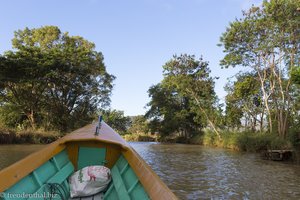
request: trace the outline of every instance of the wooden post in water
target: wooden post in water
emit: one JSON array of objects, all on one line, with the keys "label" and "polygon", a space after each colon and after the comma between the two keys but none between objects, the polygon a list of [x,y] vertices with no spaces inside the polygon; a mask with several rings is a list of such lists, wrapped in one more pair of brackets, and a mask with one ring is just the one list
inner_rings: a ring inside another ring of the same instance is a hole
[{"label": "wooden post in water", "polygon": [[276,161],[283,161],[288,160],[292,157],[293,151],[294,150],[268,150],[262,153],[263,160],[264,159],[266,159]]}]

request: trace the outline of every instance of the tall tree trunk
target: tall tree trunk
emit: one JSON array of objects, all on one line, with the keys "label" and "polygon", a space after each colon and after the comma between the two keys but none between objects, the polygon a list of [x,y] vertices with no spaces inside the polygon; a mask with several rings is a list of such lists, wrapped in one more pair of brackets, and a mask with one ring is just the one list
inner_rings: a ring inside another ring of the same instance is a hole
[{"label": "tall tree trunk", "polygon": [[213,130],[221,141],[222,139],[220,133],[218,132],[215,126],[215,124],[211,121],[206,112],[201,105],[200,101],[194,93],[195,92],[188,90],[190,89],[186,89],[187,92],[191,94],[191,95],[194,99],[200,110],[204,115],[207,120],[211,126]]},{"label": "tall tree trunk", "polygon": [[36,129],[36,123],[34,113],[35,112],[31,109],[27,114],[26,112],[26,115],[29,121],[32,128],[35,129]]},{"label": "tall tree trunk", "polygon": [[254,117],[253,117],[252,130],[254,133],[256,130],[257,119]]},{"label": "tall tree trunk", "polygon": [[218,132],[213,122],[211,121],[206,112],[202,107],[200,104],[200,100],[199,102],[198,98],[194,97],[195,101],[196,99],[197,105],[198,105],[200,110],[204,115],[207,120],[211,126],[213,130],[217,135],[220,140],[222,140],[220,133]]},{"label": "tall tree trunk", "polygon": [[264,118],[263,120],[264,116],[264,108],[262,112],[260,115],[260,132],[264,131],[263,130],[263,126]]},{"label": "tall tree trunk", "polygon": [[[272,53],[272,58],[265,57],[270,55],[266,54],[261,54],[257,63],[256,68],[261,84],[261,89],[263,94],[265,107],[267,112],[268,118],[269,132],[272,133],[273,131],[273,118],[270,107],[269,106],[269,98],[274,94],[276,83],[277,83],[275,70],[275,55],[276,54]],[[265,83],[268,81],[269,85],[266,87]],[[261,70],[261,65],[266,67],[262,69]],[[260,62],[262,58],[263,62]],[[267,87],[268,91],[267,93],[266,89]]]},{"label": "tall tree trunk", "polygon": [[277,104],[277,108],[278,112],[277,111],[278,119],[278,134],[283,138],[285,138],[287,130],[287,120],[289,115],[290,99],[289,93],[290,89],[290,78],[287,82],[287,84],[285,88],[284,89],[283,81],[283,77],[281,67],[283,56],[283,52],[281,52],[277,62],[278,68],[277,70],[275,67],[275,56],[273,56],[273,59],[271,65],[272,72],[277,81],[279,91],[279,95],[275,98],[278,98],[280,102],[281,103]]},{"label": "tall tree trunk", "polygon": [[261,89],[263,94],[264,103],[268,116],[269,132],[272,133],[273,131],[273,126],[271,112],[269,106],[268,100],[273,91],[274,87],[274,86],[272,83],[270,90],[270,94],[267,94],[266,90],[265,89],[266,74],[266,70],[263,70],[263,74],[262,75],[260,69],[257,65],[257,70],[259,77],[261,85]]}]

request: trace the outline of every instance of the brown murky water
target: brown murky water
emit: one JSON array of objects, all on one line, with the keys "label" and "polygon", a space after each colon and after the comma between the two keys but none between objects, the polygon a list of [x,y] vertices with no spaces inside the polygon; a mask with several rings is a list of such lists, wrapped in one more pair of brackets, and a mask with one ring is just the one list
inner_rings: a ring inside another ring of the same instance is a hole
[{"label": "brown murky water", "polygon": [[262,160],[258,154],[242,153],[221,149],[210,148],[194,145],[142,143],[130,143],[136,150],[162,179],[175,193],[181,199],[276,199],[280,200],[287,199],[300,199],[300,166],[278,162]]},{"label": "brown murky water", "polygon": [[0,145],[0,170],[4,168],[25,157],[31,153],[37,151],[43,147],[45,145]]},{"label": "brown murky water", "polygon": [[[217,149],[192,145],[170,144],[146,143],[130,143],[134,148],[145,160],[161,178],[175,193],[181,199],[281,199],[300,199],[300,166],[278,162],[261,160],[257,154],[242,153],[221,149]],[[5,167],[33,152],[43,147],[43,145],[0,145],[0,169]]]}]

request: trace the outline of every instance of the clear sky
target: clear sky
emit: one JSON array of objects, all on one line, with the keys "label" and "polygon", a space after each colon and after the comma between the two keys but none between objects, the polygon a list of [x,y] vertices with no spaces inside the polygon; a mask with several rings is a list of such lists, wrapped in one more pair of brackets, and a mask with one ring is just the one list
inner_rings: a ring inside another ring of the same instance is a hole
[{"label": "clear sky", "polygon": [[11,49],[11,41],[14,31],[25,27],[36,28],[47,25],[54,25],[59,27],[63,32],[67,32],[71,35],[79,35],[96,44],[96,50],[103,52],[108,72],[117,76],[112,97],[112,108],[125,111],[125,115],[145,114],[145,106],[149,100],[147,91],[151,85],[158,83],[162,80],[162,65],[168,61],[175,54],[187,53],[194,54],[198,57],[202,55],[210,64],[212,75],[220,77],[217,81],[215,89],[219,98],[223,101],[226,94],[223,88],[228,78],[235,74],[239,69],[220,69],[219,62],[223,55],[222,48],[217,46],[221,34],[226,30],[226,26],[237,17],[241,17],[241,10],[247,9],[253,4],[258,5],[262,0],[79,0],[53,0],[49,1],[33,0],[0,0],[0,54],[7,50]]}]

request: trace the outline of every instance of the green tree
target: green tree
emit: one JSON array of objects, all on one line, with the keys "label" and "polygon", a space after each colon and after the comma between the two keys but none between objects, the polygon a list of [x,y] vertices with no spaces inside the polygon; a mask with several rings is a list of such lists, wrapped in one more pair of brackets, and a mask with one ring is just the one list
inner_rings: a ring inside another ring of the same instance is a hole
[{"label": "green tree", "polygon": [[40,69],[44,66],[38,64],[37,57],[41,58],[42,54],[36,54],[36,57],[33,56],[31,52],[7,52],[1,62],[2,68],[1,66],[0,72],[1,76],[0,95],[1,104],[4,110],[9,110],[15,114],[13,115],[19,115],[20,120],[25,118],[22,116],[25,116],[33,129],[36,127],[36,114],[40,112],[41,110],[42,103],[45,99],[43,94],[47,86],[43,78],[46,74]]},{"label": "green tree", "polygon": [[227,95],[225,99],[226,104],[225,117],[225,123],[227,127],[232,128],[238,128],[238,130],[241,126],[241,120],[243,116],[243,112],[241,108],[239,107],[235,97],[231,96],[232,95]]},{"label": "green tree", "polygon": [[260,125],[260,130],[263,131],[263,125],[265,114],[265,110],[262,104],[259,79],[258,81],[256,74],[251,73],[241,73],[236,76],[236,81],[230,84],[227,84],[226,89],[228,93],[226,97],[226,118],[231,126],[240,126],[242,117],[244,118],[245,126],[248,127],[248,123],[253,131],[255,131],[258,122]]},{"label": "green tree", "polygon": [[129,129],[128,130],[129,133],[134,134],[141,134],[141,133],[143,134],[148,133],[148,128],[149,130],[148,123],[148,122],[146,118],[144,118],[146,117],[142,115],[139,115],[131,117],[131,124]]},{"label": "green tree", "polygon": [[166,87],[171,88],[175,88],[178,93],[182,96],[188,99],[191,105],[191,109],[198,115],[194,119],[200,123],[204,125],[208,123],[220,139],[221,138],[216,126],[218,122],[216,121],[218,106],[217,98],[214,89],[214,79],[210,75],[210,70],[208,67],[208,62],[204,61],[202,57],[198,60],[192,55],[183,54],[179,56],[175,55],[172,59],[163,66],[164,72],[164,78],[163,83]]},{"label": "green tree", "polygon": [[184,54],[179,56],[176,55],[163,66],[164,72],[164,78],[161,83],[151,87],[148,92],[151,99],[148,105],[150,108],[146,115],[151,119],[150,127],[155,127],[159,133],[168,135],[168,134],[176,132],[187,138],[194,134],[198,133],[209,123],[211,127],[215,130],[219,137],[220,136],[215,126],[216,122],[219,117],[219,110],[216,103],[217,101],[214,90],[214,79],[209,76],[208,62],[203,61],[203,59],[196,60],[195,56]]},{"label": "green tree", "polygon": [[189,99],[185,97],[180,95],[173,87],[173,89],[165,87],[162,83],[151,87],[148,92],[152,100],[147,104],[150,108],[146,114],[147,118],[151,119],[149,126],[151,131],[160,133],[163,137],[177,132],[180,136],[188,138],[199,131],[201,124],[195,121],[196,113],[191,110]]},{"label": "green tree", "polygon": [[300,26],[300,14],[299,10],[300,4],[299,0],[272,0],[270,1],[264,1],[262,7],[253,7],[248,11],[243,13],[244,17],[231,23],[221,38],[221,42],[224,47],[226,55],[221,61],[221,65],[227,67],[239,65],[252,68],[255,72],[259,80],[262,94],[262,98],[267,114],[269,130],[273,132],[276,124],[278,134],[285,138],[288,127],[288,120],[291,109],[291,85],[290,72],[295,68],[299,67],[299,46],[300,36],[299,32]]},{"label": "green tree", "polygon": [[20,111],[19,115],[24,115],[29,122],[32,128],[39,126],[49,129],[56,129],[64,131],[80,126],[89,122],[93,117],[98,108],[108,106],[110,102],[110,95],[113,85],[114,76],[107,73],[103,60],[103,56],[101,52],[95,51],[95,45],[79,36],[71,36],[67,33],[62,33],[58,27],[52,26],[46,26],[35,29],[28,29],[20,30],[15,32],[15,36],[12,42],[14,50],[6,52],[1,62],[0,80],[1,84],[0,93],[2,106],[7,106],[14,105]]},{"label": "green tree", "polygon": [[120,134],[122,135],[127,133],[127,131],[131,124],[131,120],[130,117],[126,116],[124,116],[124,111],[112,110],[108,109],[110,110],[103,110],[101,111],[104,121],[110,126],[114,129]]},{"label": "green tree", "polygon": [[[181,102],[181,98],[176,91],[165,88],[162,84],[158,84],[153,86],[148,90],[149,96],[151,99],[148,105],[149,109],[145,116],[151,120],[149,126],[151,132],[158,132],[160,135],[165,136],[175,133],[180,133],[180,129],[183,130],[183,121],[188,120],[183,118],[185,116],[180,114],[187,111],[186,110]],[[187,105],[184,106],[187,107]]]},{"label": "green tree", "polygon": [[293,70],[291,70],[291,79],[294,85],[295,84],[300,85],[300,66],[298,67],[293,68]]},{"label": "green tree", "polygon": [[292,95],[291,93],[292,99],[291,106],[292,104],[291,118],[290,123],[294,131],[297,132],[300,128],[300,67],[296,68],[295,67],[291,74],[292,90]]}]

